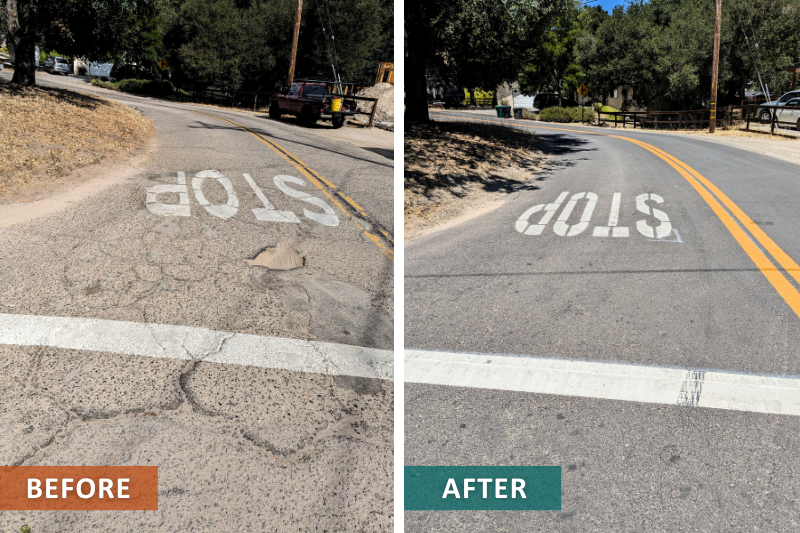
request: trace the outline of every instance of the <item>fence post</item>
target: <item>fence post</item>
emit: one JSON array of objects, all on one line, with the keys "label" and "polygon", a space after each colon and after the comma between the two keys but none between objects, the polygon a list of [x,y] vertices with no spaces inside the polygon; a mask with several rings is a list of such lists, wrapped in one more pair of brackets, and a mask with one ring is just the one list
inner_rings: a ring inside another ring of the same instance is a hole
[{"label": "fence post", "polygon": [[775,122],[776,114],[776,110],[772,109],[774,110],[771,110],[771,116],[770,125],[771,123],[770,131],[770,135],[774,135]]},{"label": "fence post", "polygon": [[[749,131],[750,123],[750,109],[748,105],[746,112],[746,131]],[[743,110],[745,109],[743,106]]]},{"label": "fence post", "polygon": [[679,114],[678,126],[678,130],[680,131],[682,127],[682,111],[680,111]]},{"label": "fence post", "polygon": [[370,118],[368,126],[369,128],[373,128],[374,118],[376,112],[377,106],[377,98],[373,103],[373,107],[370,116]]}]

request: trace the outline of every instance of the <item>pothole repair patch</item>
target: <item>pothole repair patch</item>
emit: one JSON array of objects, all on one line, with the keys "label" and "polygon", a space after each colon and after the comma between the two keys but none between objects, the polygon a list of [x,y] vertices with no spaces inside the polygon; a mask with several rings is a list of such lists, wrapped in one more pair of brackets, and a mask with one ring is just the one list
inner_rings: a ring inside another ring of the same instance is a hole
[{"label": "pothole repair patch", "polygon": [[245,261],[252,266],[262,266],[270,269],[279,270],[289,270],[304,266],[304,258],[295,251],[291,245],[282,243],[275,247],[267,248],[258,254],[254,259]]}]

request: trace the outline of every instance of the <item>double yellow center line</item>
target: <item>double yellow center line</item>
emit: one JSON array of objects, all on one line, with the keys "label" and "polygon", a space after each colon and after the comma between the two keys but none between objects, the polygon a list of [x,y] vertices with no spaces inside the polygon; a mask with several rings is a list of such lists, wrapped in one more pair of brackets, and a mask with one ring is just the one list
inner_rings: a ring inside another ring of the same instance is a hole
[{"label": "double yellow center line", "polygon": [[[667,163],[689,182],[714,212],[757,267],[796,314],[800,317],[800,293],[784,274],[762,250],[754,242],[750,235],[766,250],[784,271],[800,284],[800,266],[784,251],[726,195],[709,180],[687,164],[668,153],[645,142],[627,137],[575,129],[515,124],[515,127],[558,130],[611,137],[633,143],[649,151]],[[457,117],[469,121],[477,121],[498,124],[494,121]],[[448,116],[431,113],[435,116]]]},{"label": "double yellow center line", "polygon": [[[365,210],[352,199],[344,194],[332,183],[319,174],[290,152],[273,141],[245,126],[217,115],[196,110],[191,111],[205,115],[228,123],[250,134],[270,148],[282,158],[291,164],[335,204],[347,218],[351,220],[366,237],[371,241],[392,261],[394,254],[390,246],[394,243],[387,231],[378,229],[383,238],[370,232],[356,217],[366,220],[370,219]],[[337,200],[337,195],[343,202]]]}]

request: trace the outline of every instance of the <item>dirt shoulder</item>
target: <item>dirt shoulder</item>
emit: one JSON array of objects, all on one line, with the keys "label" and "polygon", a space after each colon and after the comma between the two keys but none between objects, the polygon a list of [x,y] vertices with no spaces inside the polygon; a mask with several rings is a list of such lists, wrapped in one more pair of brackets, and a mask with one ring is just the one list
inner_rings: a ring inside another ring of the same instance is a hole
[{"label": "dirt shoulder", "polygon": [[128,106],[93,96],[65,90],[39,87],[21,88],[4,83],[0,83],[0,153],[0,204],[26,202],[42,198],[86,180],[88,174],[75,171],[84,167],[115,162],[127,157],[140,156],[145,146],[156,134],[151,121]]},{"label": "dirt shoulder", "polygon": [[478,124],[438,122],[424,125],[407,125],[405,130],[404,209],[405,240],[409,240],[470,216],[492,209],[511,193],[525,189],[536,177],[548,157],[544,152],[545,144],[536,134],[517,131],[500,126]]}]

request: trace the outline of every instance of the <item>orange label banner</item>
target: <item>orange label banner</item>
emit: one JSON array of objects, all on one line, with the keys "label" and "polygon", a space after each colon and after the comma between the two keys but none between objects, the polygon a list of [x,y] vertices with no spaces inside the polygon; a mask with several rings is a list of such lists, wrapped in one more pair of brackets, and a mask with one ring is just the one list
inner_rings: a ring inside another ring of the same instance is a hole
[{"label": "orange label banner", "polygon": [[0,466],[0,510],[158,510],[158,466]]}]

